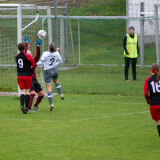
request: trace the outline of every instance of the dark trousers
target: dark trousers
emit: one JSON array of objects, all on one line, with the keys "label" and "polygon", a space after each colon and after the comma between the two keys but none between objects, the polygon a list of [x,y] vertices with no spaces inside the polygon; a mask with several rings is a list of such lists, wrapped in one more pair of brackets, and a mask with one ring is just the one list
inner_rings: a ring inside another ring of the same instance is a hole
[{"label": "dark trousers", "polygon": [[137,79],[136,78],[136,70],[137,58],[133,58],[125,57],[125,70],[124,68],[125,72],[125,80],[128,80],[128,72],[130,65],[130,61],[132,65],[132,68],[133,80]]}]

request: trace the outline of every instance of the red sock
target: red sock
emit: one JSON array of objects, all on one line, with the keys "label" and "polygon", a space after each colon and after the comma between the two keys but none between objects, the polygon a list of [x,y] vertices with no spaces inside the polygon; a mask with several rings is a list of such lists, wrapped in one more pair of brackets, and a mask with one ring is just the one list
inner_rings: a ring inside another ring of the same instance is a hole
[{"label": "red sock", "polygon": [[29,107],[29,111],[31,109],[34,97],[35,97],[35,94],[30,94],[30,98]]},{"label": "red sock", "polygon": [[39,102],[40,103],[44,96],[38,96],[37,100],[35,104],[35,106],[38,106]]}]

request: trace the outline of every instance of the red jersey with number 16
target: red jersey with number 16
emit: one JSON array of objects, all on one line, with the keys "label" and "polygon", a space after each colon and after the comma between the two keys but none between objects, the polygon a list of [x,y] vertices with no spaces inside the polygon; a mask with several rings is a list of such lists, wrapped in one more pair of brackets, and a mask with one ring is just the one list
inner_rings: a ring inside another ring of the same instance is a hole
[{"label": "red jersey with number 16", "polygon": [[[17,63],[17,72],[18,76],[32,76],[32,74],[36,66],[35,63],[34,59],[29,55],[25,53],[20,53],[16,55],[15,58],[15,59]],[[32,69],[31,67],[32,65]]]},{"label": "red jersey with number 16", "polygon": [[[147,103],[150,103],[150,105],[160,105],[160,81],[157,83],[155,80],[155,76],[153,75],[147,78],[146,79],[144,85],[144,95],[146,99]],[[148,91],[149,91],[150,95],[148,95]]]}]

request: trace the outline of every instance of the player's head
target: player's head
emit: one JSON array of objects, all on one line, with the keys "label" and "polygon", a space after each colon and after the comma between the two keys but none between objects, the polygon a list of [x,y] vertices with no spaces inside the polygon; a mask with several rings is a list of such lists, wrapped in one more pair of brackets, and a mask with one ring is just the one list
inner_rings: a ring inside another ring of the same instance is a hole
[{"label": "player's head", "polygon": [[26,46],[22,43],[19,43],[18,45],[18,49],[19,51],[24,53],[25,47]]},{"label": "player's head", "polygon": [[132,35],[134,34],[135,30],[136,29],[132,26],[130,26],[129,29],[129,34]]},{"label": "player's head", "polygon": [[49,46],[49,51],[51,52],[55,52],[56,51],[56,47],[54,43],[50,43]]},{"label": "player's head", "polygon": [[30,50],[27,50],[27,54],[31,56],[32,56],[32,54]]},{"label": "player's head", "polygon": [[152,64],[151,68],[151,72],[152,74],[159,73],[159,65],[157,64]]}]

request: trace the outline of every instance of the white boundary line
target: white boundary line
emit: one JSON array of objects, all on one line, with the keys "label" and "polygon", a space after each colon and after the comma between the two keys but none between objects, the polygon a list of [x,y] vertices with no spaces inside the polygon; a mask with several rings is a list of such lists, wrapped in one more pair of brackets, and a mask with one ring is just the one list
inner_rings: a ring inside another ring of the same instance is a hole
[{"label": "white boundary line", "polygon": [[117,115],[112,115],[100,117],[90,118],[83,119],[75,120],[71,120],[74,121],[84,121],[91,120],[102,119],[114,117],[117,117],[130,115],[143,114],[147,113],[150,111],[145,111],[143,112],[134,112],[128,113],[124,113]]},{"label": "white boundary line", "polygon": [[[82,121],[95,120],[103,119],[115,117],[126,116],[131,115],[144,114],[150,112],[148,111],[144,111],[142,112],[138,112],[124,113],[116,115],[111,115],[100,117],[88,118],[73,120],[70,121],[74,122],[78,122]],[[9,120],[16,120],[27,121],[31,121],[35,122],[35,120],[37,121],[46,122],[56,122],[61,120],[48,120],[33,119],[26,119],[28,118],[24,119],[18,119],[14,118],[0,117],[0,120],[6,120],[4,119]]]}]

